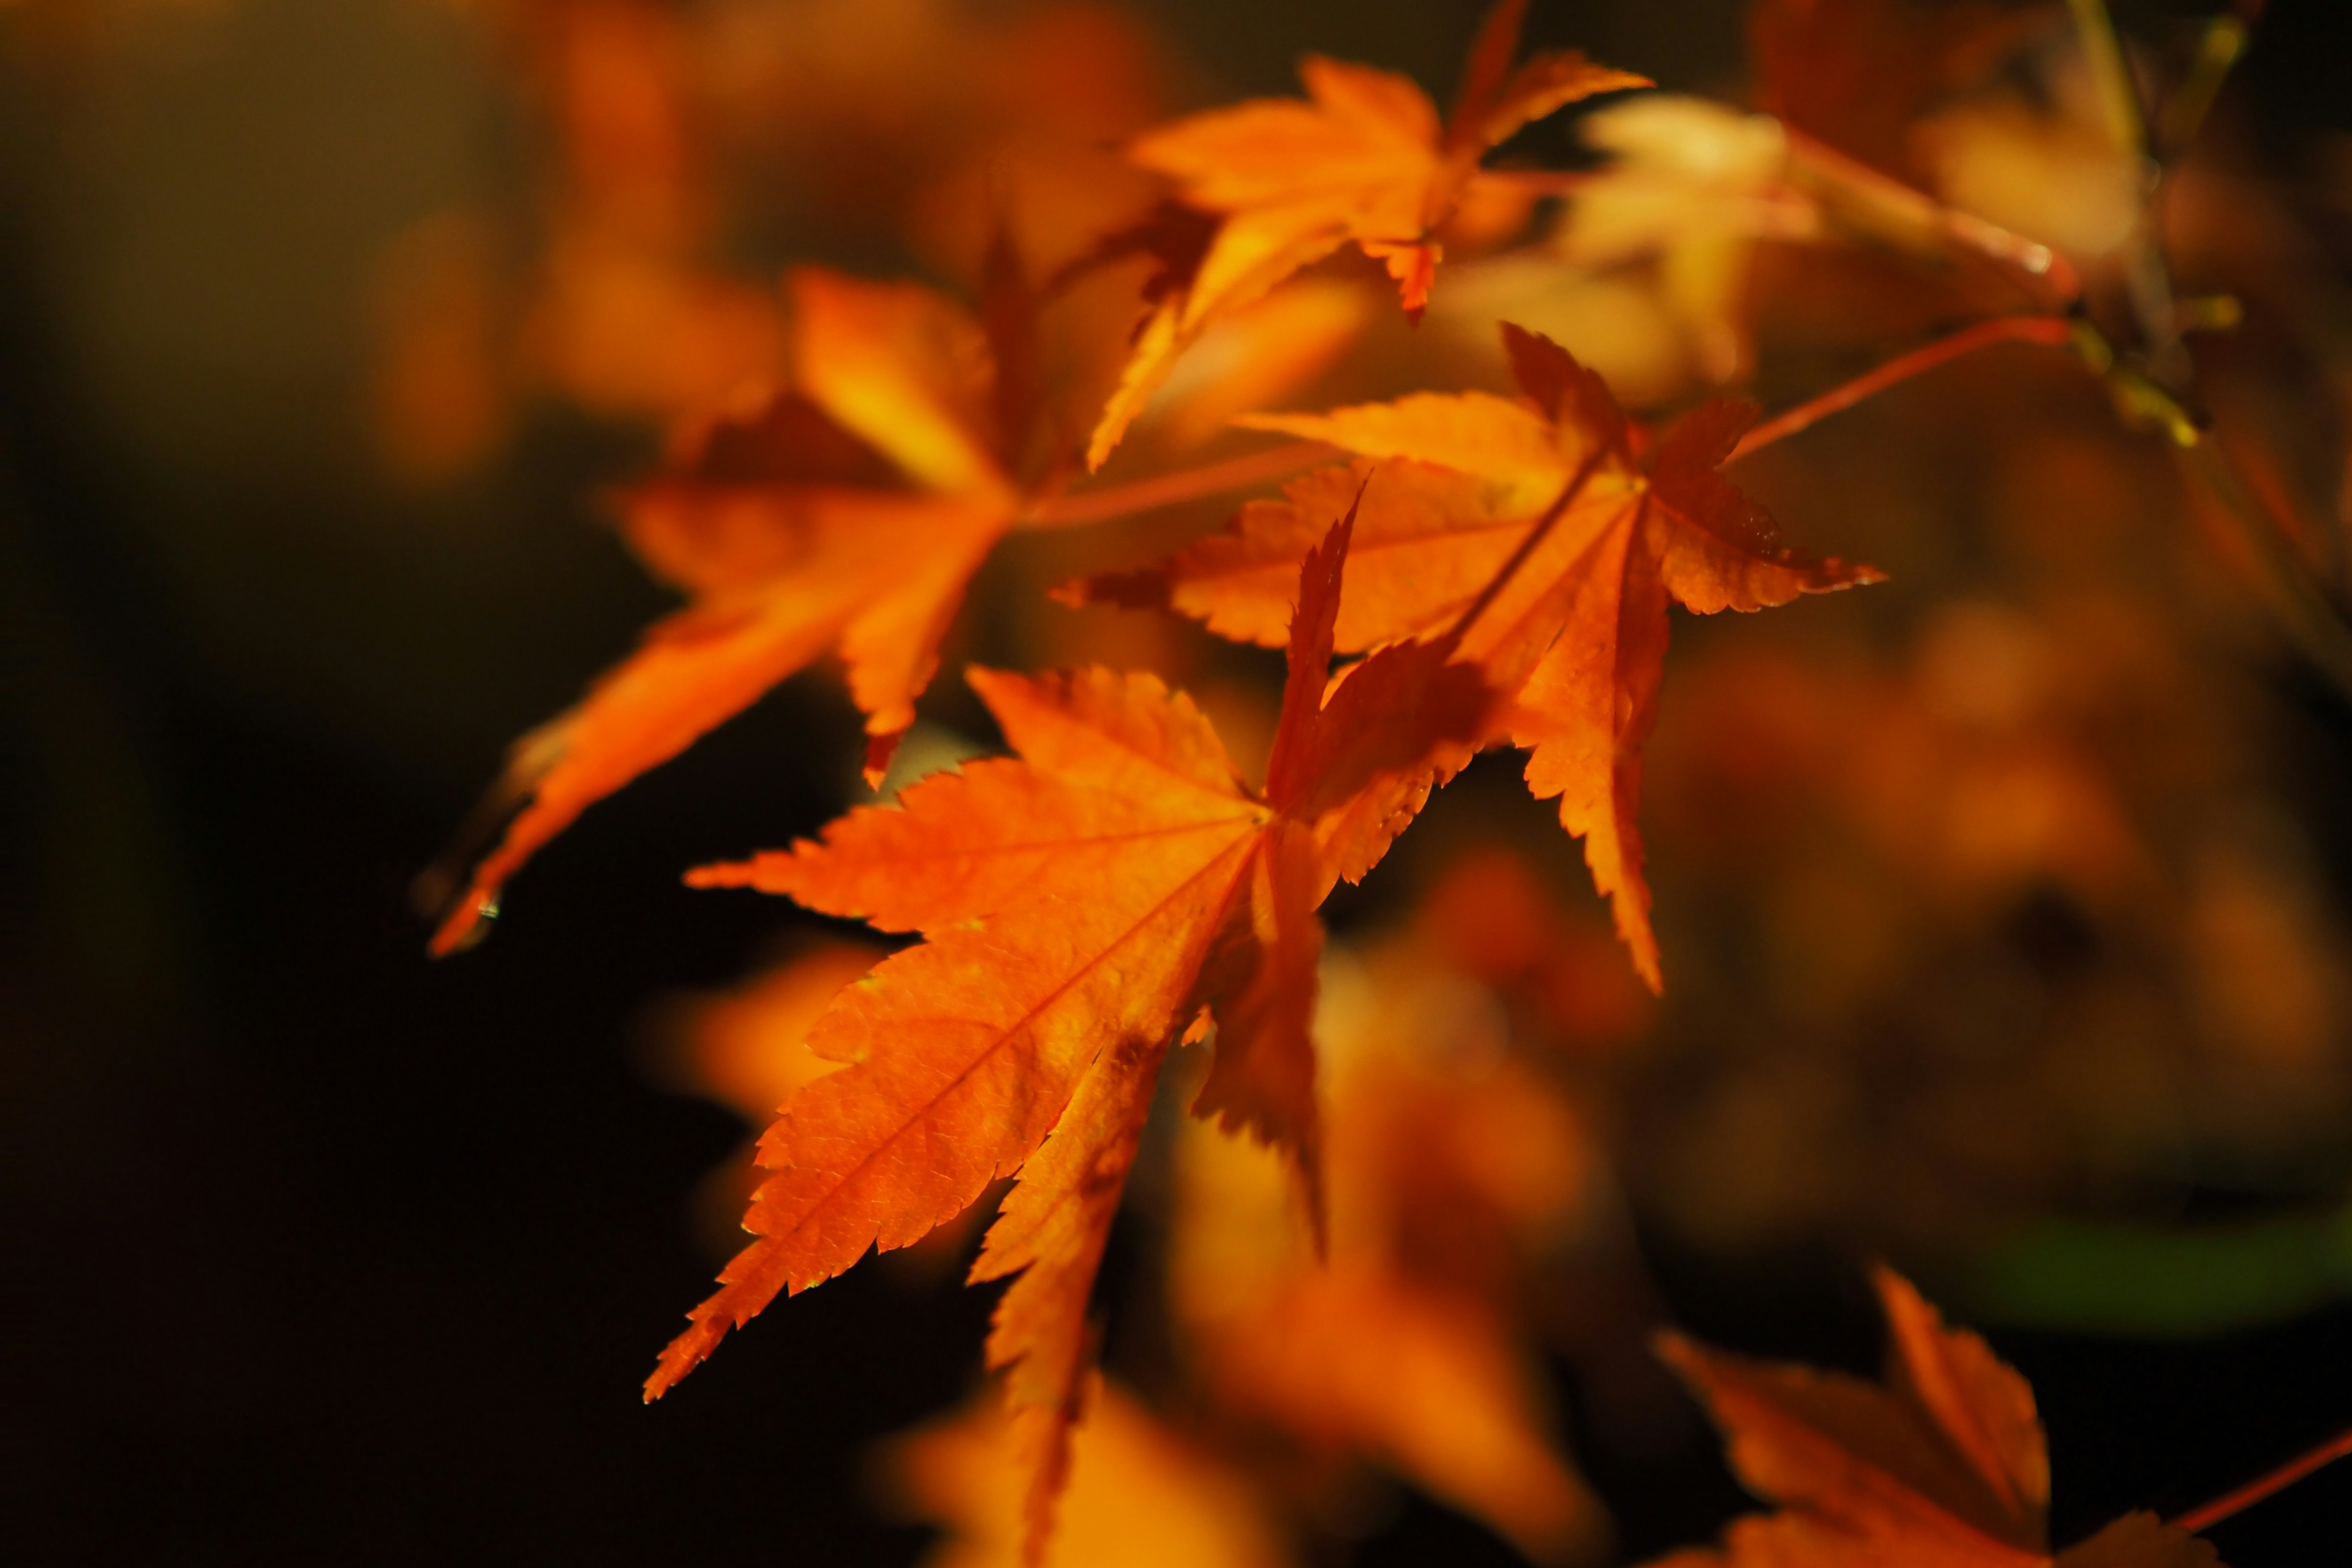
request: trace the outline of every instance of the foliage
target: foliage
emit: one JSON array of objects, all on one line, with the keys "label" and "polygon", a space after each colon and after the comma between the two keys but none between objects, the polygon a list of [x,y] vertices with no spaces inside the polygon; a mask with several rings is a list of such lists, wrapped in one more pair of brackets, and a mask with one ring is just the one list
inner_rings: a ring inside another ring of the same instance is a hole
[{"label": "foliage", "polygon": [[[1350,982],[1318,914],[1338,886],[1361,882],[1430,799],[1488,747],[1526,752],[1525,783],[1580,840],[1632,973],[1648,993],[1703,913],[1660,916],[1640,826],[1675,606],[1703,616],[1885,582],[1889,574],[1785,542],[1773,511],[1725,468],[1964,356],[2003,345],[2017,383],[2103,392],[2124,424],[2172,449],[2190,514],[2303,661],[2352,683],[2340,545],[2300,522],[2295,489],[2236,410],[2259,379],[2189,335],[2236,321],[2242,307],[2175,295],[2168,237],[2133,180],[2149,159],[2179,160],[2211,102],[2203,77],[2148,131],[2097,0],[2074,5],[2079,35],[2035,11],[1763,0],[1754,8],[1759,99],[1771,117],[1662,95],[1610,100],[1577,122],[1598,167],[1531,170],[1523,131],[1587,100],[1649,87],[1642,78],[1556,51],[1517,62],[1522,0],[1502,0],[1479,29],[1452,110],[1403,76],[1310,58],[1302,99],[1261,100],[1146,127],[1140,89],[1075,104],[1023,91],[1132,54],[1129,40],[1062,10],[1020,23],[958,15],[939,29],[979,51],[959,97],[948,57],[908,52],[880,71],[909,95],[895,134],[909,163],[983,142],[1002,168],[927,231],[921,182],[884,182],[961,291],[796,266],[777,299],[711,264],[711,189],[698,133],[721,142],[793,100],[697,81],[688,7],[514,5],[501,21],[556,103],[567,162],[527,353],[538,373],[593,406],[660,415],[673,432],[661,468],[617,500],[623,535],[647,568],[687,597],[570,710],[517,743],[489,854],[430,888],[446,953],[477,938],[510,878],[597,803],[830,654],[865,720],[868,787],[879,787],[953,643],[963,601],[1016,535],[1046,537],[1288,480],[1142,566],[1074,575],[1055,596],[1097,616],[1141,608],[1286,654],[1286,679],[1268,716],[1099,664],[1049,676],[968,668],[1012,752],[913,781],[791,847],[690,874],[921,940],[866,965],[831,949],[819,1016],[795,999],[755,1031],[773,1062],[750,1076],[705,1069],[727,1099],[782,1098],[743,1224],[754,1237],[645,1385],[664,1394],[779,1294],[924,1239],[1013,1180],[971,1270],[975,1281],[1009,1279],[989,1334],[1007,1415],[921,1439],[908,1462],[924,1505],[1030,1562],[1055,1552],[1056,1501],[1068,1490],[1062,1552],[1110,1562],[1106,1495],[1129,1495],[1201,1531],[1198,1561],[1266,1562],[1275,1548],[1244,1485],[1199,1450],[1220,1437],[1242,1451],[1268,1434],[1315,1472],[1369,1459],[1486,1521],[1539,1559],[1589,1558],[1607,1548],[1601,1505],[1577,1474],[1536,1366],[1549,1338],[1596,1366],[1629,1354],[1629,1321],[1548,1337],[1536,1304],[1628,1247],[1611,1215],[1601,1087],[1650,1003],[1518,858],[1457,858],[1378,976]],[[2189,953],[2200,1006],[2271,1054],[2270,1091],[2342,1101],[2328,1043],[2346,1013],[2341,921],[2225,845],[2183,914],[2150,915],[2168,820],[2202,819],[2238,692],[2175,646],[2175,622],[2210,615],[2195,588],[2121,565],[2144,542],[2071,517],[2074,543],[2037,539],[2052,608],[2033,630],[2018,612],[1958,601],[1929,609],[1908,668],[1724,633],[1681,676],[1693,718],[1663,732],[1660,815],[1770,917],[1790,1016],[1836,1047],[1852,1021],[2035,900],[2062,899],[2083,946],[2137,955],[2135,974]],[[1902,1279],[1877,1276],[1892,1331],[1884,1384],[1759,1364],[1667,1337],[1663,1353],[1713,1411],[1742,1481],[1779,1508],[1674,1563],[2049,1563],[2047,1463],[2032,1395],[1978,1338],[1946,1327]],[[1209,1415],[1165,1431],[1132,1395],[1095,1392],[1089,1303],[1166,1079],[1192,1095],[1175,1157],[1171,1333]],[[1843,1150],[1761,1151],[1732,1128],[1685,1199],[1719,1219],[1811,1181],[1818,1209],[1874,1196]],[[497,420],[433,426],[447,323],[427,313],[394,344],[387,448],[425,465],[460,459]],[[2108,1060],[2157,991],[2085,983],[2039,1060]],[[2132,1515],[2053,1559],[2066,1568],[2216,1563],[2210,1547]],[[1760,423],[1719,388],[1850,359],[1855,339],[1904,346]],[[2022,1152],[1969,1147],[2013,1188],[2059,1187],[2063,1127]],[[1987,84],[2005,62],[2105,118],[2036,117]],[[1368,300],[1392,291],[1459,380],[1439,390]],[[2114,489],[2112,432],[2042,467]],[[763,22],[781,72],[832,7]],[[1477,1032],[1475,997],[1505,1017],[1471,1071],[1438,1043]],[[1356,353],[1358,402],[1293,405]],[[1817,481],[1784,460],[1775,492],[1818,500]],[[1869,455],[1849,454],[1881,505],[1900,501]],[[835,106],[866,156],[888,141]],[[1226,455],[1178,460],[1220,426]]]}]

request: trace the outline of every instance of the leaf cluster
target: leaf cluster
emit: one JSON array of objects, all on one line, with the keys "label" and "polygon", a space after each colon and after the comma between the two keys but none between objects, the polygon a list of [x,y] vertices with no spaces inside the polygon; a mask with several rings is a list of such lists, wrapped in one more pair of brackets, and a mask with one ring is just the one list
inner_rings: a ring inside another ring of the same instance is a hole
[{"label": "leaf cluster", "polygon": [[[474,942],[530,858],[591,807],[818,661],[837,660],[868,735],[864,777],[878,786],[926,692],[975,574],[1009,536],[1098,522],[1287,479],[1158,564],[1065,583],[1061,601],[1178,615],[1230,641],[1283,650],[1285,677],[1263,774],[1246,778],[1201,704],[1150,671],[963,672],[1012,751],[929,776],[788,847],[689,873],[695,887],[751,889],[918,940],[844,984],[804,1031],[811,1057],[761,1142],[744,1247],[645,1385],[658,1398],[770,1303],[940,1230],[1012,1178],[971,1279],[1004,1281],[985,1354],[1001,1377],[1024,1556],[1045,1554],[1095,1385],[1089,1305],[1113,1222],[1179,1046],[1206,1045],[1192,1111],[1278,1153],[1312,1246],[1190,1317],[1231,1403],[1334,1445],[1366,1450],[1486,1517],[1536,1555],[1571,1555],[1601,1539],[1491,1291],[1447,1290],[1411,1264],[1404,1205],[1354,1206],[1386,1105],[1378,1070],[1333,1071],[1319,1029],[1328,897],[1370,873],[1437,790],[1485,749],[1520,751],[1528,789],[1577,841],[1633,974],[1654,994],[1666,976],[1640,826],[1646,747],[1658,723],[1672,613],[1753,612],[1885,579],[1876,568],[1798,549],[1725,466],[1917,374],[1999,342],[2068,350],[2125,410],[2212,463],[2172,317],[2104,320],[2068,256],[1924,194],[1898,132],[1928,100],[2028,36],[2018,16],[1954,9],[1918,27],[1885,3],[1760,4],[1754,30],[1769,121],[1665,97],[1633,99],[1585,121],[1612,163],[1578,175],[1496,166],[1494,149],[1570,104],[1651,85],[1568,51],[1518,58],[1523,0],[1501,0],[1480,28],[1450,111],[1403,76],[1315,57],[1300,68],[1306,95],[1199,112],[1124,136],[1122,174],[1144,197],[1118,222],[1090,209],[1045,246],[1000,210],[966,294],[799,266],[750,312],[752,369],[660,375],[680,413],[661,468],[616,500],[630,548],[686,600],[572,708],[518,742],[496,792],[499,841],[435,889],[439,953]],[[1352,247],[1419,322],[1444,271],[1562,191],[1576,203],[1537,263],[1654,265],[1725,383],[1753,365],[1742,268],[1767,242],[1864,250],[1921,268],[1963,327],[1764,423],[1752,403],[1707,395],[1664,420],[1637,418],[1601,374],[1541,330],[1496,321],[1508,390],[1425,388],[1311,413],[1274,409],[1308,361],[1297,307]],[[1974,1336],[1949,1331],[1906,1282],[1880,1272],[1892,1349],[1882,1383],[1747,1363],[1669,1336],[1662,1353],[1715,1415],[1748,1489],[1780,1508],[1673,1563],[2200,1564],[2218,1560],[2194,1537],[2137,1514],[2052,1557],[2047,1462],[2030,1390]],[[1293,443],[1193,470],[1160,464],[1189,399]],[[691,213],[648,218],[625,190],[584,200],[605,258],[690,249]],[[1565,1145],[1540,1086],[1444,1095],[1418,1079],[1410,1096]],[[1182,1472],[1118,1394],[1097,1397],[1108,1443],[1151,1475]],[[2330,634],[2291,562],[2273,584],[2315,647]],[[1513,1215],[1505,1183],[1486,1184],[1498,1234],[1560,1220],[1565,1196]],[[1188,387],[1220,333],[1267,363]],[[1479,1193],[1477,1153],[1449,1173]],[[1116,455],[1143,478],[1097,478]],[[1446,1132],[1411,1120],[1423,1152]]]}]

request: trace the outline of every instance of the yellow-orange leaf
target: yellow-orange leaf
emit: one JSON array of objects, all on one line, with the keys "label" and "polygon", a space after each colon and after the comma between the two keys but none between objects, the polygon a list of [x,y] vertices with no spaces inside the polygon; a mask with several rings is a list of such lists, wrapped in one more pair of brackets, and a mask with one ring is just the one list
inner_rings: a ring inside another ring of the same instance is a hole
[{"label": "yellow-orange leaf", "polygon": [[1559,1455],[1533,1372],[1494,1315],[1474,1301],[1425,1290],[1392,1269],[1336,1267],[1306,1271],[1213,1330],[1209,1350],[1213,1373],[1229,1404],[1271,1419],[1315,1445],[1359,1449],[1496,1526],[1539,1562],[1589,1558],[1605,1531],[1598,1502]]},{"label": "yellow-orange leaf", "polygon": [[938,651],[972,574],[1017,518],[1023,499],[1004,454],[1027,433],[1001,431],[993,401],[1001,355],[982,325],[952,301],[915,285],[866,283],[816,268],[801,268],[787,280],[794,331],[792,389],[693,432],[666,474],[624,499],[625,534],[647,565],[693,596],[571,710],[517,745],[497,796],[519,808],[494,850],[471,870],[433,942],[438,953],[459,947],[495,905],[504,882],[591,805],[669,758],[829,651],[842,658],[852,698],[867,717],[869,778],[877,778],[938,663]]},{"label": "yellow-orange leaf", "polygon": [[[1076,1433],[1063,1522],[1043,1561],[1058,1568],[1282,1568],[1291,1559],[1244,1482],[1151,1416],[1132,1395],[1113,1385],[1100,1390],[1083,1429]],[[985,1405],[893,1442],[890,1469],[913,1508],[947,1526],[949,1535],[922,1560],[927,1568],[1010,1568],[1023,1562],[1028,1541],[1024,1512],[1029,1482],[1016,1442],[1008,1445],[1002,1413]]]},{"label": "yellow-orange leaf", "polygon": [[1212,321],[1256,299],[1295,271],[1353,242],[1390,270],[1412,315],[1424,307],[1441,250],[1434,233],[1460,201],[1486,153],[1525,124],[1589,95],[1651,85],[1645,79],[1592,64],[1572,51],[1542,55],[1510,71],[1526,0],[1500,0],[1481,29],[1454,114],[1444,122],[1427,94],[1409,78],[1313,56],[1300,67],[1307,99],[1260,100],[1192,116],[1147,133],[1129,145],[1133,161],[1175,182],[1179,204],[1150,247],[1168,263],[1122,380],[1095,429],[1087,462],[1098,468],[1181,354]]},{"label": "yellow-orange leaf", "polygon": [[1198,710],[1150,676],[1096,671],[1034,679],[975,670],[971,677],[1020,757],[977,762],[910,786],[897,807],[854,811],[814,841],[694,874],[698,886],[751,886],[927,938],[847,988],[811,1032],[810,1048],[849,1066],[795,1092],[761,1147],[770,1171],[744,1222],[758,1239],[737,1258],[646,1385],[657,1397],[772,1299],[837,1274],[869,1247],[904,1247],[967,1206],[997,1176],[1022,1173],[973,1276],[1021,1274],[1000,1304],[988,1356],[1007,1367],[1018,1435],[1033,1468],[1032,1540],[1042,1543],[1085,1381],[1087,1299],[1166,1048],[1204,1007],[1220,1026],[1217,1068],[1200,1105],[1285,1148],[1315,1192],[1316,1118],[1310,1022],[1321,930],[1314,911],[1340,875],[1361,875],[1437,779],[1449,775],[1496,726],[1499,703],[1475,669],[1407,643],[1378,653],[1325,695],[1353,511],[1301,563],[1285,701],[1265,792],[1245,788]]}]

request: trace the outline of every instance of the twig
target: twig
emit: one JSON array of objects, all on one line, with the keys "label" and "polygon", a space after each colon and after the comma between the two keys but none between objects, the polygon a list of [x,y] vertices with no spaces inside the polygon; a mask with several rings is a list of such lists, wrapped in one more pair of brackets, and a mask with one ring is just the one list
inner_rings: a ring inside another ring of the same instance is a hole
[{"label": "twig", "polygon": [[2252,1481],[2170,1521],[2173,1527],[2192,1534],[2200,1533],[2254,1505],[2337,1459],[2352,1455],[2352,1429],[2347,1429]]},{"label": "twig", "polygon": [[2071,306],[2082,296],[2081,279],[2071,263],[2055,250],[1970,214],[1951,207],[1794,129],[1784,128],[1792,175],[1811,177],[1842,191],[1900,226],[1933,235],[1948,244],[1993,262],[2039,300],[2056,310]]},{"label": "twig", "polygon": [[[2352,697],[2352,629],[2240,479],[2221,445],[2193,412],[2195,365],[2181,337],[2183,324],[2152,211],[2163,170],[2150,156],[2144,115],[2105,0],[2068,0],[2109,129],[2120,154],[2134,161],[2143,174],[2138,211],[2124,256],[2125,279],[2142,342],[2140,370],[2116,364],[2106,376],[2121,407],[2166,428],[2188,473],[2203,483],[2240,551],[2235,552],[2256,594],[2292,644],[2342,692]],[[2258,0],[2239,14],[2260,14]]]},{"label": "twig", "polygon": [[2260,10],[2259,3],[2222,12],[2209,23],[2188,74],[2158,116],[2160,146],[2167,155],[2176,155],[2191,144],[2206,121],[2229,74],[2242,55],[2252,29],[2252,19],[2245,12]]},{"label": "twig", "polygon": [[2142,109],[2105,0],[2068,0],[2076,32],[2083,46],[2109,135],[2119,153],[2136,162],[2145,162],[2147,153]]},{"label": "twig", "polygon": [[2348,698],[2352,698],[2352,630],[2248,490],[2217,440],[2208,433],[2192,442],[2176,441],[2181,465],[2209,490],[2219,516],[2245,552],[2241,563],[2259,597],[2294,647]]},{"label": "twig", "polygon": [[2150,155],[2145,116],[2105,0],[2069,0],[2070,11],[2092,75],[2105,128],[2118,155],[2136,175],[2137,198],[2132,231],[2122,253],[2124,279],[2141,338],[2148,374],[2173,392],[2186,391],[2194,374],[2180,338],[2168,268],[2164,258],[2152,210],[2163,170]]},{"label": "twig", "polygon": [[1280,479],[1339,456],[1337,449],[1322,442],[1306,440],[1190,469],[1179,470],[1141,480],[1047,500],[1034,506],[1024,521],[1032,529],[1052,529],[1095,523],[1159,510]]},{"label": "twig", "polygon": [[1996,318],[1977,323],[1911,351],[1853,380],[1795,406],[1749,429],[1730,455],[1731,460],[1745,457],[1897,384],[1981,348],[2003,342],[2023,342],[2062,347],[2069,344],[2074,333],[2074,324],[2064,317],[2035,315]]}]

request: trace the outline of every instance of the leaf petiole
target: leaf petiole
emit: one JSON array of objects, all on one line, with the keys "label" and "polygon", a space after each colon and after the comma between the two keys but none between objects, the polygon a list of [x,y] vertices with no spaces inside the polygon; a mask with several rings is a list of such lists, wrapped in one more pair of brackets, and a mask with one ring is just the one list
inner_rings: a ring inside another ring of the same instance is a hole
[{"label": "leaf petiole", "polygon": [[2263,8],[2263,0],[2239,0],[2235,5],[2213,17],[2200,38],[2197,55],[2185,79],[2158,115],[2162,144],[2168,154],[2178,154],[2189,147],[2202,128],[2227,78],[2243,54],[2254,22]]},{"label": "leaf petiole", "polygon": [[1075,527],[1129,517],[1282,479],[1339,456],[1337,449],[1322,442],[1304,440],[1193,468],[1177,470],[1148,479],[1045,500],[1033,506],[1024,521],[1032,529]]},{"label": "leaf petiole", "polygon": [[1895,385],[1984,347],[2007,342],[2064,347],[2075,342],[2076,324],[2066,317],[2049,315],[1999,317],[1979,322],[1906,353],[1851,381],[1794,406],[1750,428],[1730,455],[1731,461],[1745,457]]},{"label": "leaf petiole", "polygon": [[2252,1481],[2168,1521],[2174,1528],[2198,1535],[2328,1465],[2352,1454],[2352,1428],[2348,1428]]},{"label": "leaf petiole", "polygon": [[2050,310],[2074,305],[2082,296],[2081,279],[2070,261],[2053,248],[1943,203],[1795,129],[1784,126],[1790,179],[1799,186],[1811,183],[1837,193],[1888,222],[1990,261]]}]

